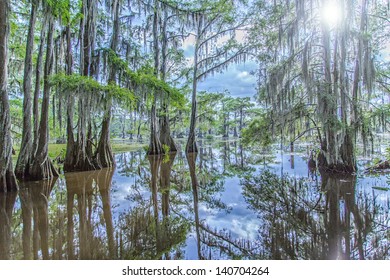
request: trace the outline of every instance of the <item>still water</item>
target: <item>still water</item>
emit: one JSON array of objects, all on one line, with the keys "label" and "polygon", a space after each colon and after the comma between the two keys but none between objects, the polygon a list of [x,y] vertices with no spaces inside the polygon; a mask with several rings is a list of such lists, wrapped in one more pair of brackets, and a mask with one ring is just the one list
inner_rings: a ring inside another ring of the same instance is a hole
[{"label": "still water", "polygon": [[0,194],[0,259],[390,259],[390,195],[388,175],[326,176],[307,168],[308,147],[297,147],[294,154],[279,152],[262,153],[246,150],[237,141],[215,143],[201,142],[198,155],[185,155],[181,150],[177,153],[160,157],[146,157],[143,149],[116,155],[116,168],[89,172],[64,174],[56,180],[22,183],[18,193]]}]

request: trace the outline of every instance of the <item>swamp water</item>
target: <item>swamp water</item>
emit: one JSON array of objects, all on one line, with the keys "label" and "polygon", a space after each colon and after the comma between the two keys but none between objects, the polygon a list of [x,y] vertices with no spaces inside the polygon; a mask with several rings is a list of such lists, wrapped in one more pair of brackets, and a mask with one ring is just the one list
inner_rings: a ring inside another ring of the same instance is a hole
[{"label": "swamp water", "polygon": [[295,154],[277,152],[266,155],[243,149],[239,142],[201,143],[198,155],[186,155],[182,152],[160,157],[146,157],[143,149],[115,155],[117,168],[81,173],[69,173],[51,181],[22,183],[18,193],[0,194],[0,259],[390,259],[390,196],[388,175],[325,176],[307,168],[307,148],[297,149]]}]

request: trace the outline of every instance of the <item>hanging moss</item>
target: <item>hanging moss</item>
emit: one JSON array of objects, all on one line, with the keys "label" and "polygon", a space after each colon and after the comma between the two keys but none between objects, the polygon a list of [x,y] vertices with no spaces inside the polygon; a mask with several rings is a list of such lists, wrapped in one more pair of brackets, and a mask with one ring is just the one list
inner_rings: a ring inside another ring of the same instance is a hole
[{"label": "hanging moss", "polygon": [[162,80],[158,78],[154,75],[154,69],[147,65],[141,68],[137,71],[132,71],[129,67],[127,62],[119,57],[115,52],[110,49],[103,49],[103,51],[107,53],[109,63],[113,64],[124,77],[128,79],[130,83],[133,90],[148,91],[153,91],[161,93],[165,93],[169,96],[171,104],[176,107],[183,107],[185,103],[185,98],[183,94],[176,88],[172,87]]},{"label": "hanging moss", "polygon": [[108,94],[115,99],[119,100],[129,106],[134,102],[136,98],[134,94],[131,90],[119,86],[112,83],[105,85],[100,84],[99,82],[90,77],[80,75],[76,74],[68,75],[61,73],[51,76],[50,81],[51,85],[55,85],[59,87],[63,93],[69,93],[74,94],[75,92],[79,94],[94,94],[100,96],[103,94]]}]

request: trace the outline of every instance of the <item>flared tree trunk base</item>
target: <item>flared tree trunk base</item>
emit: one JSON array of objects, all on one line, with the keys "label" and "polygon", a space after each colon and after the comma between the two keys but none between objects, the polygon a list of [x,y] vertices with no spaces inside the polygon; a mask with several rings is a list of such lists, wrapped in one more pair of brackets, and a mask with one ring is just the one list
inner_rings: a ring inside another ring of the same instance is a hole
[{"label": "flared tree trunk base", "polygon": [[29,172],[29,180],[41,180],[54,178],[59,176],[59,174],[57,170],[54,166],[51,160],[47,157],[43,160],[34,160],[32,164],[31,165]]},{"label": "flared tree trunk base", "polygon": [[195,138],[195,134],[191,134],[188,139],[186,146],[186,153],[197,153],[198,151],[198,150]]},{"label": "flared tree trunk base", "polygon": [[353,164],[349,164],[344,162],[340,162],[336,164],[328,164],[325,156],[323,153],[319,153],[317,161],[318,161],[318,168],[320,172],[331,173],[340,173],[351,174],[355,172],[356,172],[356,166]]},{"label": "flared tree trunk base", "polygon": [[147,155],[161,155],[163,152],[162,146],[160,141],[157,135],[152,135],[151,138],[149,146],[147,153]]},{"label": "flared tree trunk base", "polygon": [[338,173],[351,174],[357,171],[354,148],[355,146],[353,140],[349,133],[346,133],[344,137],[344,141],[338,149],[339,157],[333,161],[337,163],[328,163],[326,155],[326,145],[323,144],[321,148],[322,150],[318,156],[318,167],[320,171],[328,173]]},{"label": "flared tree trunk base", "polygon": [[350,166],[343,164],[335,164],[333,165],[319,165],[319,170],[322,172],[328,173],[329,174],[334,173],[338,173],[351,174],[355,172],[356,172],[356,168],[354,166]]},{"label": "flared tree trunk base", "polygon": [[95,155],[96,160],[96,164],[101,168],[107,168],[114,167],[115,165],[115,163],[113,153],[110,145],[108,144],[100,144],[96,152],[96,157]]},{"label": "flared tree trunk base", "polygon": [[75,172],[90,171],[98,169],[97,165],[95,161],[92,156],[87,153],[82,151],[82,150],[78,147],[82,145],[78,145],[76,144],[71,147],[71,150],[67,151],[67,153],[64,164],[64,172]]},{"label": "flared tree trunk base", "polygon": [[177,152],[177,148],[175,143],[173,139],[170,135],[167,135],[163,137],[161,135],[160,140],[162,146],[164,146],[165,145],[169,147],[169,152]]}]

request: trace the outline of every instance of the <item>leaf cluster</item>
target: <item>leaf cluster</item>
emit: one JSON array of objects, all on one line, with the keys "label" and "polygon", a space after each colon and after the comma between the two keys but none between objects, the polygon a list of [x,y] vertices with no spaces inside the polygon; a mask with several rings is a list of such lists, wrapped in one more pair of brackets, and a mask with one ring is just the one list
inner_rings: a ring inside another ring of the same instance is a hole
[{"label": "leaf cluster", "polygon": [[103,95],[105,94],[114,98],[115,99],[125,103],[127,105],[131,105],[135,101],[135,97],[134,93],[130,90],[126,88],[121,87],[113,83],[109,83],[108,85],[104,85],[90,77],[79,75],[80,74],[67,75],[63,73],[59,73],[50,77],[50,84],[53,85],[59,86],[62,93],[72,94],[76,93],[81,94],[94,94]]},{"label": "leaf cluster", "polygon": [[171,86],[162,80],[155,76],[153,67],[146,65],[142,67],[137,71],[134,71],[130,69],[126,61],[120,58],[112,49],[106,49],[103,51],[107,52],[109,62],[125,76],[129,81],[133,89],[142,91],[146,90],[161,94],[165,93],[168,97],[173,106],[179,107],[183,107],[185,103],[185,98],[183,94],[177,89]]},{"label": "leaf cluster", "polygon": [[242,131],[242,140],[244,145],[251,145],[255,143],[263,147],[266,147],[272,144],[272,137],[271,128],[272,122],[269,114],[263,113],[258,117],[254,118],[250,123],[247,128]]}]

